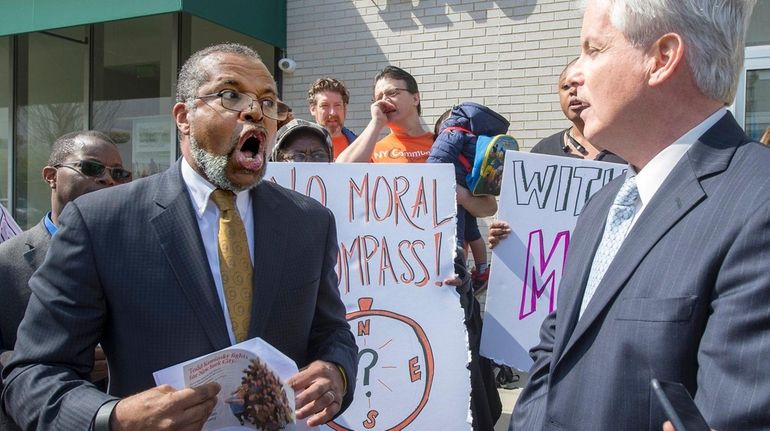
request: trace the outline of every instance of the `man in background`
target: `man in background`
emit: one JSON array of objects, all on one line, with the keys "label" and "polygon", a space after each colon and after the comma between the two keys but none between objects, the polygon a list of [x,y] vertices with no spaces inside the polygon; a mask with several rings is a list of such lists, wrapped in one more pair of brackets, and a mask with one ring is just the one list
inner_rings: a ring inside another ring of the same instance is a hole
[{"label": "man in background", "polygon": [[[337,161],[342,162],[405,163],[422,163],[427,160],[434,138],[433,134],[422,127],[421,116],[420,94],[417,83],[414,77],[404,70],[395,66],[387,66],[374,77],[373,100],[370,110],[372,119],[356,141],[338,157]],[[390,128],[390,133],[382,139],[378,137],[385,127]]]},{"label": "man in background", "polygon": [[310,112],[318,124],[324,127],[331,135],[334,151],[333,156],[334,160],[358,137],[344,125],[350,97],[349,92],[342,81],[329,77],[322,77],[312,83],[308,91],[307,99]]},{"label": "man in background", "polygon": [[[95,131],[79,131],[64,135],[53,143],[47,164],[42,170],[42,177],[51,190],[51,209],[37,225],[0,245],[0,306],[0,371],[10,360],[15,346],[18,327],[23,318],[31,294],[28,283],[32,275],[43,263],[52,238],[57,232],[58,218],[66,204],[87,193],[125,183],[131,180],[131,173],[123,168],[121,156],[114,142],[105,134]],[[90,375],[90,381],[97,383],[101,389],[106,389],[107,365],[101,346],[94,349],[94,367]]]},{"label": "man in background", "polygon": [[323,162],[328,163],[332,162],[332,143],[328,131],[319,125],[302,119],[294,119],[279,129],[276,134],[276,143],[273,149],[270,160],[280,162]]},{"label": "man in background", "polygon": [[587,107],[577,97],[577,85],[566,78],[571,67],[577,60],[577,58],[567,64],[561,73],[558,80],[558,91],[560,107],[565,116],[572,124],[569,128],[541,140],[532,148],[531,153],[554,155],[591,160],[611,162],[625,164],[626,162],[614,154],[596,147],[588,141],[583,134],[584,123],[579,114]]}]

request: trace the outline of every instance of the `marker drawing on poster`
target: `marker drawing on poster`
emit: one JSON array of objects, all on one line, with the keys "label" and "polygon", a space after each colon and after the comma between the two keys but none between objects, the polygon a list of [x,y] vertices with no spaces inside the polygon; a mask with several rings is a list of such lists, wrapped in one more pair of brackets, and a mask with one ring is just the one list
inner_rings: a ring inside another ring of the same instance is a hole
[{"label": "marker drawing on poster", "polygon": [[493,250],[489,287],[487,295],[481,346],[481,354],[497,362],[522,370],[528,370],[532,363],[527,351],[539,343],[539,329],[546,316],[555,309],[557,291],[570,242],[570,236],[582,208],[590,197],[615,177],[622,175],[628,169],[626,165],[530,153],[508,152],[506,156],[498,218],[510,224],[512,232],[506,240],[500,242]]},{"label": "marker drawing on poster", "polygon": [[454,273],[453,259],[456,223],[455,180],[452,166],[437,164],[402,165],[369,164],[271,163],[265,179],[316,199],[335,214],[339,247],[337,267],[340,294],[347,310],[347,317],[359,348],[359,362],[355,398],[347,411],[323,428],[337,430],[386,430],[419,429],[469,430],[470,375],[466,367],[469,357],[467,339],[458,295],[453,286],[444,286],[442,282]]}]

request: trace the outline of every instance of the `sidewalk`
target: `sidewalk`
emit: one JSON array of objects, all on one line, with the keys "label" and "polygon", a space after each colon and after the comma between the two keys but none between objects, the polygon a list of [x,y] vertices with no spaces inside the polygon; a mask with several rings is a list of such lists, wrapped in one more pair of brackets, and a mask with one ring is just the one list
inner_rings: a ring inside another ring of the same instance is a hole
[{"label": "sidewalk", "polygon": [[494,431],[507,431],[510,420],[511,413],[514,405],[522,389],[518,388],[513,390],[503,389],[498,389],[502,403],[502,414],[495,427]]}]

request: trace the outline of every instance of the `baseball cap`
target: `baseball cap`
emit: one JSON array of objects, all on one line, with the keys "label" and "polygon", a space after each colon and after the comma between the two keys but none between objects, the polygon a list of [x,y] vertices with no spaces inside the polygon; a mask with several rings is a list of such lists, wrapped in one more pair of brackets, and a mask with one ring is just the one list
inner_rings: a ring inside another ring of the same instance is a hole
[{"label": "baseball cap", "polygon": [[316,123],[300,119],[293,119],[278,130],[276,134],[276,143],[271,153],[270,160],[274,161],[277,160],[278,153],[287,143],[290,136],[300,131],[309,131],[319,136],[323,142],[325,142],[330,155],[334,155],[331,137],[326,129]]}]

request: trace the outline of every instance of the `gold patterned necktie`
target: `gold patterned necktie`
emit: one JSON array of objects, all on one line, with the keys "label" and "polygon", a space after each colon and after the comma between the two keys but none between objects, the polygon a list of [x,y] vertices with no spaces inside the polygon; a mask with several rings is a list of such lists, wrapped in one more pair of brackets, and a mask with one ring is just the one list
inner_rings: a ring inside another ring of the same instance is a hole
[{"label": "gold patterned necktie", "polygon": [[244,224],[235,206],[235,196],[233,192],[221,189],[215,189],[211,195],[211,199],[220,210],[218,242],[221,279],[234,334],[237,342],[243,341],[247,338],[250,319],[252,300],[252,275],[253,271]]}]

